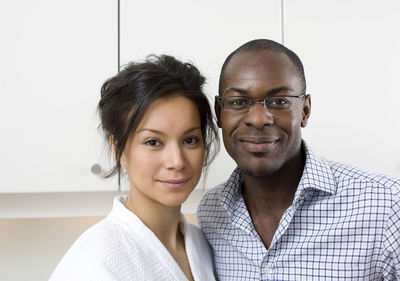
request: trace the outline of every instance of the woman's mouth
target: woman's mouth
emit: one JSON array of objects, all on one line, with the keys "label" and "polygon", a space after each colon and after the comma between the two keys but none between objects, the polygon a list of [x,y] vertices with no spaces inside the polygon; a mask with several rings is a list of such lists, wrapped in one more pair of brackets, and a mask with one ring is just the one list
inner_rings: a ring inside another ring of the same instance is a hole
[{"label": "woman's mouth", "polygon": [[189,178],[182,178],[180,179],[173,179],[159,180],[160,183],[169,189],[178,189],[184,187],[189,180]]}]

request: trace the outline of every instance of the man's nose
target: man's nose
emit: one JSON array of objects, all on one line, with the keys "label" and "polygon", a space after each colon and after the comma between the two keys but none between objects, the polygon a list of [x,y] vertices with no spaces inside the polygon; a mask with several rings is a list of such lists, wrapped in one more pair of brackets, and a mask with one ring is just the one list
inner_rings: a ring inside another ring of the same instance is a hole
[{"label": "man's nose", "polygon": [[253,105],[246,114],[244,121],[246,125],[251,126],[257,128],[261,128],[265,126],[272,125],[274,121],[273,115],[270,110],[266,107],[265,107],[263,102],[257,102],[253,104]]}]

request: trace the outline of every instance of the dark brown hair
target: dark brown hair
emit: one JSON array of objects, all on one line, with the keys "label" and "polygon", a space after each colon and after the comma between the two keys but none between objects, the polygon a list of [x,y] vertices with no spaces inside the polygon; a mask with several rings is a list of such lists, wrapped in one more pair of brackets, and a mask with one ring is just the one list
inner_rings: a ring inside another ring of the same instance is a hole
[{"label": "dark brown hair", "polygon": [[119,180],[121,176],[121,168],[120,159],[130,134],[135,131],[151,103],[158,98],[167,96],[171,94],[178,94],[194,102],[199,112],[201,125],[201,129],[205,147],[205,168],[212,161],[219,148],[219,141],[217,128],[214,121],[208,100],[202,89],[205,82],[205,78],[200,73],[198,69],[193,65],[189,63],[184,63],[171,56],[165,55],[156,56],[151,54],[144,62],[140,63],[132,62],[128,64],[116,75],[108,79],[103,85],[101,89],[101,98],[98,106],[101,122],[101,126],[107,139],[113,136],[115,147],[115,156],[116,164],[106,176],[106,178],[118,173]]}]

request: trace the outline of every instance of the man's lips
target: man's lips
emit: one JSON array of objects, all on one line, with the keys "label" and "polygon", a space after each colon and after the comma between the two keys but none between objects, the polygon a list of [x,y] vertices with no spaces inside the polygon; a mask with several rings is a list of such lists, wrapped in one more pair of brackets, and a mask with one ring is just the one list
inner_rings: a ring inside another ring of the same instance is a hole
[{"label": "man's lips", "polygon": [[252,152],[267,152],[274,148],[275,144],[279,141],[279,138],[273,137],[261,137],[248,136],[244,137],[241,137],[239,140],[247,151]]},{"label": "man's lips", "polygon": [[186,185],[190,178],[182,178],[180,179],[174,179],[158,180],[161,184],[170,189],[177,189],[181,188]]}]

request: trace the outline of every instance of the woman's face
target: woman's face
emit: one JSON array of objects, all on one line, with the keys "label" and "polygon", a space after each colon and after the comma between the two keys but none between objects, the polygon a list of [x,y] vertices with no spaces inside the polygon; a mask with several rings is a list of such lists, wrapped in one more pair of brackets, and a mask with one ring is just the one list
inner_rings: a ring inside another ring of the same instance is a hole
[{"label": "woman's face", "polygon": [[204,158],[205,149],[202,134],[198,109],[192,101],[179,95],[169,95],[171,96],[156,99],[149,107],[135,132],[130,137],[121,156],[121,164],[126,168],[131,188],[131,195],[136,200],[143,200],[167,206],[179,206],[185,201],[200,179]]}]

